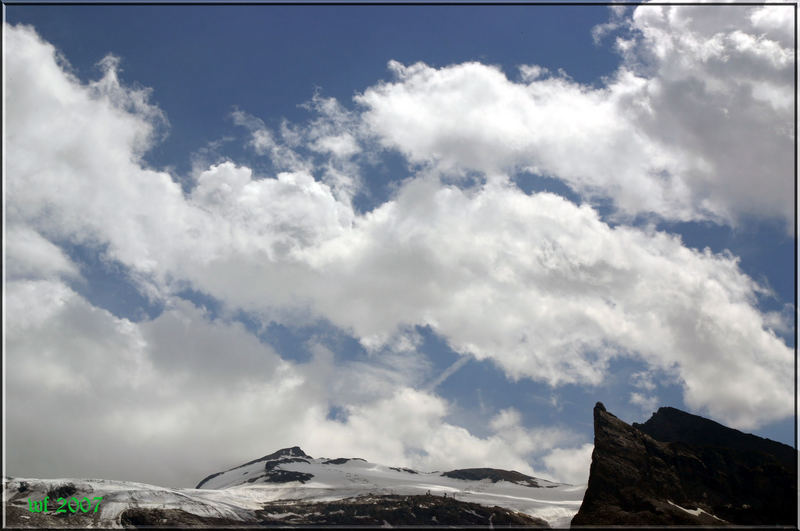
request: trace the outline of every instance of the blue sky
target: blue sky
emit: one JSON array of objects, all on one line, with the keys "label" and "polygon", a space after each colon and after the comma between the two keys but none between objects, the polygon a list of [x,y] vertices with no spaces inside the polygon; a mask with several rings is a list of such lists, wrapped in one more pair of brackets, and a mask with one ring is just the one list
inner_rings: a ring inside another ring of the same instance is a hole
[{"label": "blue sky", "polygon": [[[294,6],[6,6],[6,251],[9,473],[16,475],[106,477],[185,486],[218,469],[297,443],[312,455],[356,454],[378,462],[427,469],[496,465],[573,483],[585,480],[592,441],[591,409],[598,400],[625,421],[645,421],[659,405],[674,406],[793,445],[794,251],[791,7],[646,7],[566,6]],[[98,413],[71,423],[49,416],[56,403]],[[86,458],[86,437],[101,458]]]}]

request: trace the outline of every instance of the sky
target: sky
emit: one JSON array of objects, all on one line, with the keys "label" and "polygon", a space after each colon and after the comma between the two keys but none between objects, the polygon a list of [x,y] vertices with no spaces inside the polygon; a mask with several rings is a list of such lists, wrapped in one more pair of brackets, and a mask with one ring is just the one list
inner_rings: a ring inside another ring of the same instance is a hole
[{"label": "sky", "polygon": [[210,474],[295,444],[314,457],[352,457],[428,471],[492,466],[575,484],[586,482],[593,445],[592,408],[597,400],[626,422],[644,422],[659,406],[672,406],[787,444],[794,445],[795,335],[794,9],[790,6],[3,6],[5,470],[11,476],[106,478],[188,488]]}]

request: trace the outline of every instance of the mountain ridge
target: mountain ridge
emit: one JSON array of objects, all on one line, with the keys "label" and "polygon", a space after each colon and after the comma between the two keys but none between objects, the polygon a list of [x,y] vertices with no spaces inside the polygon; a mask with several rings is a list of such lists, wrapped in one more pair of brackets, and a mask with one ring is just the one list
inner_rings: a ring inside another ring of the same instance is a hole
[{"label": "mountain ridge", "polygon": [[644,424],[632,423],[632,426],[660,441],[667,442],[679,442],[696,445],[726,447],[736,451],[753,451],[768,454],[787,466],[794,466],[796,451],[790,446],[770,439],[747,433],[723,425],[705,417],[691,414],[673,407],[665,406],[659,408]]},{"label": "mountain ridge", "polygon": [[[340,525],[457,525],[555,527],[594,525],[795,525],[797,502],[796,469],[785,465],[797,457],[794,448],[729,428],[708,419],[668,407],[661,408],[645,423],[626,424],[598,402],[593,409],[595,440],[588,486],[558,483],[513,471],[484,467],[427,472],[373,463],[357,457],[341,458],[311,457],[298,446],[287,447],[201,479],[195,489],[173,489],[139,483],[101,480],[6,478],[4,503],[13,527],[249,526]],[[41,500],[47,496],[103,497],[97,514],[40,514],[29,509],[28,500]]]},{"label": "mountain ridge", "polygon": [[[314,458],[307,454],[298,446],[294,446],[281,449],[263,457],[246,462],[223,471],[211,474],[199,482],[195,488],[227,488],[244,484],[275,483],[284,483],[292,481],[307,482],[315,476],[307,469],[287,469],[286,465],[295,463],[313,465],[343,465],[356,461],[369,463],[361,458]],[[523,474],[519,472],[487,467],[458,469],[442,472],[420,472],[404,467],[388,467],[388,470],[409,474],[436,475],[456,479],[476,481],[487,479],[493,482],[504,481],[535,488],[544,487],[550,488],[560,485],[567,485]],[[242,476],[247,475],[247,478],[236,476],[230,474],[244,469]],[[220,477],[237,478],[226,482]]]},{"label": "mountain ridge", "polygon": [[[797,525],[797,468],[786,466],[774,453],[785,457],[786,450],[775,446],[775,442],[746,434],[696,415],[669,408],[662,408],[645,424],[629,425],[607,411],[599,401],[594,408],[595,447],[592,456],[589,480],[582,504],[572,521],[572,526],[595,525]],[[647,431],[671,440],[658,440]]]}]

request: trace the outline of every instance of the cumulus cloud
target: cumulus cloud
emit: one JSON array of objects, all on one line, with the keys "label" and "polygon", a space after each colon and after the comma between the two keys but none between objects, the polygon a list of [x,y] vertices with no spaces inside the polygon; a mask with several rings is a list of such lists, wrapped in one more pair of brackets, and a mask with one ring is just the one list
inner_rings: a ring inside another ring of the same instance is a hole
[{"label": "cumulus cloud", "polygon": [[78,267],[68,258],[60,248],[29,227],[14,225],[5,229],[5,270],[6,278],[13,279],[32,277],[57,278],[61,276],[76,279],[80,278]]},{"label": "cumulus cloud", "polygon": [[[106,129],[148,130],[148,115],[127,113],[65,75],[54,60],[54,50],[27,28],[12,28],[9,32],[8,93],[17,104],[10,107],[9,126],[18,133],[9,139],[8,184],[9,218],[61,238],[108,243],[109,253],[163,293],[187,285],[216,297],[229,307],[245,309],[267,321],[310,322],[321,317],[353,334],[369,349],[381,349],[410,326],[429,326],[457,352],[495,362],[512,379],[528,378],[552,384],[602,384],[611,359],[625,355],[678,377],[688,406],[745,429],[791,415],[791,351],[769,327],[774,320],[758,311],[758,297],[767,291],[739,270],[736,256],[687,249],[678,237],[646,228],[607,225],[589,205],[577,205],[549,193],[524,194],[505,176],[497,174],[466,190],[423,173],[399,186],[396,197],[361,216],[326,183],[304,170],[286,171],[268,179],[232,162],[212,166],[198,175],[192,191],[186,196],[168,174],[142,168],[136,158],[136,134],[100,135]],[[60,117],[49,121],[50,138],[45,144],[35,132],[44,115]],[[436,77],[442,73],[418,65],[408,76]],[[490,86],[508,84],[501,74],[489,73]],[[485,71],[488,67],[468,63],[460,74]],[[467,98],[483,98],[484,91],[476,87]],[[58,147],[68,141],[70,157]],[[36,54],[38,62],[18,60]]]},{"label": "cumulus cloud", "polygon": [[794,204],[789,200],[792,183],[794,134],[792,124],[794,89],[793,14],[791,6],[731,6],[722,7],[700,6],[638,6],[632,17],[633,44],[628,51],[631,71],[652,72],[643,91],[629,99],[630,103],[642,102],[635,123],[651,138],[676,149],[686,157],[699,161],[686,169],[683,176],[697,203],[728,220],[747,216],[768,217],[775,215],[782,218],[791,232]]},{"label": "cumulus cloud", "polygon": [[[327,243],[314,255],[316,268],[341,280],[315,288],[318,306],[334,323],[353,329],[357,335],[379,342],[398,322],[427,324],[446,338],[456,350],[498,363],[513,378],[530,377],[555,385],[568,382],[598,384],[603,380],[607,362],[614,356],[635,355],[657,368],[679,373],[694,407],[705,408],[730,421],[735,410],[765,407],[764,399],[780,410],[774,418],[787,415],[791,352],[769,329],[754,304],[762,289],[739,270],[735,257],[695,251],[684,247],[679,238],[659,232],[606,225],[589,206],[578,207],[552,194],[526,195],[501,180],[469,193],[431,181],[417,181],[404,187],[394,201],[387,203],[357,223],[357,229]],[[731,394],[738,385],[752,386],[755,382],[741,364],[751,363],[784,367],[772,373],[784,396],[768,398],[772,391],[752,387],[753,393],[738,401],[714,398],[702,382],[719,364],[731,378]],[[379,299],[382,312],[369,311]]]},{"label": "cumulus cloud", "polygon": [[599,88],[584,86],[562,75],[548,76],[536,65],[523,66],[521,83],[510,79],[497,67],[469,62],[435,69],[422,63],[406,65],[393,61],[388,64],[396,79],[369,87],[355,99],[365,109],[364,120],[383,145],[401,151],[409,160],[451,175],[479,172],[527,171],[561,180],[588,199],[611,198],[619,216],[654,215],[670,220],[708,220],[735,224],[749,217],[781,219],[792,232],[793,122],[792,107],[794,91],[792,40],[786,30],[792,22],[792,7],[706,6],[639,6],[626,19],[617,10],[610,23],[597,28],[596,36],[626,28],[616,43],[624,59],[619,69]]},{"label": "cumulus cloud", "polygon": [[[456,468],[489,466],[518,470],[524,473],[536,474],[527,457],[535,453],[540,453],[560,443],[576,439],[575,434],[563,428],[551,427],[533,429],[523,428],[518,414],[499,422],[491,422],[492,433],[485,438],[474,436],[465,429],[444,420],[450,408],[445,400],[427,392],[401,387],[390,396],[372,403],[348,407],[348,419],[342,423],[328,423],[313,432],[318,436],[310,444],[327,452],[348,453],[358,449],[364,457],[398,463],[422,470],[444,470]],[[508,414],[501,411],[500,417]]]},{"label": "cumulus cloud", "polygon": [[[511,82],[497,69],[471,62],[442,69],[394,64],[399,81],[371,87],[359,99],[367,111],[358,118],[331,99],[315,98],[311,104],[321,120],[299,128],[284,123],[276,134],[257,118],[237,110],[232,118],[251,132],[253,148],[273,161],[275,175],[264,175],[231,161],[196,169],[187,193],[169,173],[146,168],[141,157],[166,122],[144,90],[129,90],[118,81],[116,59],[106,59],[102,79],[85,85],[66,72],[54,48],[27,26],[6,27],[7,152],[7,336],[9,462],[42,463],[32,474],[94,475],[186,485],[191,473],[228,466],[278,447],[301,444],[311,453],[340,453],[424,469],[489,465],[533,473],[529,457],[549,451],[545,466],[578,483],[591,447],[567,448],[579,443],[567,429],[524,427],[520,412],[507,408],[491,419],[489,436],[478,437],[446,420],[453,406],[433,391],[429,362],[417,352],[416,326],[427,326],[467,359],[492,360],[511,380],[530,379],[552,385],[602,385],[612,358],[630,357],[678,379],[688,406],[742,429],[791,416],[793,355],[776,333],[784,321],[758,310],[758,298],[768,292],[741,271],[735,256],[688,249],[678,237],[646,227],[609,226],[589,204],[578,205],[550,193],[523,194],[506,172],[511,166],[553,175],[592,193],[614,192],[620,206],[684,219],[736,210],[736,195],[697,195],[693,171],[718,164],[712,159],[679,156],[688,148],[649,132],[630,136],[641,115],[618,116],[623,99],[639,98],[653,80],[628,71],[607,88],[595,90],[528,68],[527,85]],[[220,300],[228,316],[241,309],[267,323],[310,324],[323,319],[359,339],[371,358],[343,363],[319,340],[308,364],[290,363],[230,319],[215,320],[174,294],[188,286]],[[89,304],[62,281],[80,274],[54,241],[97,246],[125,266],[144,291],[165,303],[164,313],[136,324]],[[395,196],[370,212],[357,213],[350,204],[367,135],[362,126],[427,168],[397,186]],[[767,37],[751,42],[726,30],[722,45],[758,61],[768,56],[780,92],[782,61]],[[785,25],[772,15],[750,10],[748,21],[763,31],[780,33]],[[471,188],[439,176],[481,170],[487,177]],[[162,467],[143,473],[136,464],[143,449]],[[780,110],[781,101],[752,98],[748,113],[762,102]],[[327,419],[331,405],[347,411],[343,421]],[[643,29],[669,23],[633,18]],[[695,19],[684,24],[695,32],[707,31]],[[643,46],[657,38],[640,29]],[[455,98],[462,112],[455,117],[449,98]],[[69,417],[63,411],[94,412]]]},{"label": "cumulus cloud", "polygon": [[[202,474],[281,447],[300,443],[306,451],[319,456],[357,455],[383,463],[443,470],[461,466],[497,466],[535,473],[524,457],[575,436],[559,428],[523,429],[518,413],[493,424],[494,434],[482,439],[444,420],[451,406],[440,397],[406,386],[416,378],[402,369],[363,371],[351,365],[333,363],[332,355],[317,348],[315,358],[308,365],[286,362],[236,322],[211,321],[203,311],[182,299],[173,300],[166,311],[153,320],[134,324],[95,307],[57,280],[20,280],[7,283],[8,459],[17,469],[14,473],[52,477],[91,476],[143,481],[189,487]],[[345,402],[348,415],[345,422],[326,419],[327,410],[334,401]]]}]

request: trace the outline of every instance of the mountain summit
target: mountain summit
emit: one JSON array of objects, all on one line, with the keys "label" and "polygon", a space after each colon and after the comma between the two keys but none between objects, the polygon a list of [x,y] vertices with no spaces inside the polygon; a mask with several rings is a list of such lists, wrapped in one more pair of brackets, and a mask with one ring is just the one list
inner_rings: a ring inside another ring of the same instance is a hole
[{"label": "mountain summit", "polygon": [[679,442],[694,445],[713,447],[723,447],[735,452],[755,452],[769,455],[785,466],[794,467],[796,451],[791,447],[775,441],[739,431],[725,426],[706,418],[688,413],[672,407],[661,407],[649,420],[642,424],[633,423],[632,426],[658,440],[665,442]]},{"label": "mountain summit", "polygon": [[[305,482],[313,476],[300,473],[288,473],[282,469],[274,470],[279,464],[295,462],[302,462],[309,463],[312,458],[303,452],[299,446],[285,448],[268,455],[248,462],[223,472],[214,473],[201,480],[195,488],[215,488],[233,486],[222,479],[215,479],[221,477],[232,477],[228,473],[264,462],[263,473],[251,475],[239,482],[234,482],[233,484],[252,483],[260,479],[264,482],[272,482],[283,483],[293,481]],[[251,470],[247,470],[241,475],[247,475]],[[208,483],[213,480],[213,486]]]},{"label": "mountain summit", "polygon": [[[407,503],[420,503],[424,506],[438,507],[437,511],[465,511],[463,523],[473,525],[500,525],[501,511],[510,512],[506,521],[515,525],[567,525],[578,509],[585,487],[557,483],[517,472],[492,468],[469,468],[440,472],[427,472],[372,463],[357,457],[313,458],[296,446],[282,449],[265,456],[208,476],[197,485],[198,489],[233,493],[248,489],[248,497],[255,491],[260,496],[292,504],[292,513],[303,514],[285,524],[313,524],[346,523],[312,517],[312,513],[327,514],[320,504],[332,500],[352,500],[361,508],[337,506],[336,511],[356,511],[359,515],[366,506],[364,500],[371,499],[369,503],[386,510],[399,511],[394,519],[386,519],[392,524],[441,524],[443,517],[456,524],[460,523],[454,514],[432,513],[428,518],[436,516],[437,520],[425,521],[418,518],[420,514],[427,514],[425,507],[418,506],[406,516],[401,516]],[[471,511],[482,514],[481,510],[451,503],[462,502],[491,508],[498,513],[490,522],[478,519]],[[516,520],[510,513],[520,513],[539,521]],[[301,505],[311,512],[301,512]],[[447,499],[447,506],[438,506]],[[394,507],[400,499],[401,506]]]},{"label": "mountain summit", "polygon": [[628,425],[606,410],[601,402],[594,407],[595,442],[588,486],[581,508],[571,522],[575,525],[795,525],[797,516],[796,450],[788,446],[729,428],[707,419],[672,408],[661,408],[647,423]]},{"label": "mountain summit", "polygon": [[452,479],[472,482],[481,481],[502,482],[532,488],[553,488],[565,485],[516,472],[492,468],[472,468],[430,473],[420,472],[404,467],[387,467],[371,463],[361,458],[314,458],[305,453],[299,446],[285,448],[265,456],[208,476],[199,483],[196,488],[216,489],[270,483],[291,483],[296,481],[304,484],[312,479],[333,487],[346,487],[352,483],[370,483],[378,486],[398,480],[419,483],[439,483]]}]

